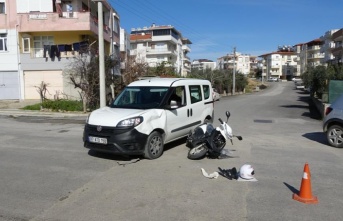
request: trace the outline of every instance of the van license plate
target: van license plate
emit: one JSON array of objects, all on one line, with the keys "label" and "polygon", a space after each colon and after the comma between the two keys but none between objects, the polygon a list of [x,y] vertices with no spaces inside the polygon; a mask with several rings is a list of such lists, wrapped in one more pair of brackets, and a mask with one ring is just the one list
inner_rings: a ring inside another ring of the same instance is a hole
[{"label": "van license plate", "polygon": [[89,136],[89,142],[103,144],[107,144],[107,139],[105,138],[101,138],[97,137]]}]

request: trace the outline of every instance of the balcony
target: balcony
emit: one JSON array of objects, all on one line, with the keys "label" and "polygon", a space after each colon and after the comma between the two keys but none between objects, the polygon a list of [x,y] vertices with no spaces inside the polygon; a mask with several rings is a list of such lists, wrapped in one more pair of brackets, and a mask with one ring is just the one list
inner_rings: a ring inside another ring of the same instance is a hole
[{"label": "balcony", "polygon": [[176,44],[178,44],[179,43],[177,39],[170,35],[162,35],[160,36],[152,36],[151,40],[153,41],[160,42],[170,42]]},{"label": "balcony", "polygon": [[308,46],[307,51],[317,50],[320,50],[321,47],[317,45],[309,47]]},{"label": "balcony", "polygon": [[319,59],[324,58],[324,54],[320,53],[316,54],[309,54],[308,59],[307,57],[308,60],[313,59]]},{"label": "balcony", "polygon": [[343,45],[342,44],[338,46],[335,47],[337,48],[332,49],[331,52],[336,58],[338,55],[342,55],[343,51]]},{"label": "balcony", "polygon": [[183,60],[188,63],[191,63],[191,59],[187,56],[184,56]]},{"label": "balcony", "polygon": [[160,49],[149,49],[149,47],[146,51],[146,54],[149,55],[173,55],[177,56],[177,52],[174,50],[170,50],[162,48]]},{"label": "balcony", "polygon": [[[22,14],[18,14],[18,20],[20,21],[19,32],[45,32],[68,31],[90,31],[98,35],[98,22],[95,16],[94,16],[89,12],[63,12],[61,18],[58,13],[42,13],[38,12],[36,13]],[[110,28],[106,25],[104,25],[104,39],[109,42],[111,41],[110,34]]]},{"label": "balcony", "polygon": [[191,50],[189,46],[187,45],[182,45],[182,50],[186,52],[191,52]]},{"label": "balcony", "polygon": [[[30,53],[31,58],[38,58],[49,57],[49,55],[47,51],[46,51],[44,56],[44,48],[31,48]],[[75,57],[79,55],[79,52],[77,51],[69,51],[67,52],[61,52],[60,55],[61,58],[70,58]]]}]

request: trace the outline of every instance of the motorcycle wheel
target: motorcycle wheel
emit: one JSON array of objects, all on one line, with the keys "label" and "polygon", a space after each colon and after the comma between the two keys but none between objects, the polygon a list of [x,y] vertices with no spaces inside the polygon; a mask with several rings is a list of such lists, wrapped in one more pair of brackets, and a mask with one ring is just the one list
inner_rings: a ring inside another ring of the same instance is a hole
[{"label": "motorcycle wheel", "polygon": [[207,149],[206,144],[201,144],[189,150],[188,155],[188,159],[195,160],[203,158],[206,154],[207,153]]}]

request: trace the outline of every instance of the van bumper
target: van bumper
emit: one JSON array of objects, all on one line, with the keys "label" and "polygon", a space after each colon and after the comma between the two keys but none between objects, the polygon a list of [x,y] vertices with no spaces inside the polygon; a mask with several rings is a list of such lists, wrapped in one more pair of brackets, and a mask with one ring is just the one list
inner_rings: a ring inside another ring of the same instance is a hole
[{"label": "van bumper", "polygon": [[[134,128],[129,128],[105,127],[101,127],[100,131],[98,130],[98,126],[86,124],[84,128],[83,137],[84,147],[96,151],[109,153],[123,155],[141,155],[144,153],[144,149],[148,135],[140,133]],[[90,142],[89,138],[90,136],[100,138],[105,138],[108,144],[103,144]]]}]

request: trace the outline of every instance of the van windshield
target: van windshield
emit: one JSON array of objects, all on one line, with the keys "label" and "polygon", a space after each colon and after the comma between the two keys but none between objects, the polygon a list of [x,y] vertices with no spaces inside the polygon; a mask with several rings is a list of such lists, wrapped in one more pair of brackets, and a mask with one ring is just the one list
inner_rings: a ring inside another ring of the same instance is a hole
[{"label": "van windshield", "polygon": [[111,107],[116,108],[122,108],[143,109],[150,109],[159,107],[169,88],[170,87],[126,87],[113,102],[111,106]]}]

